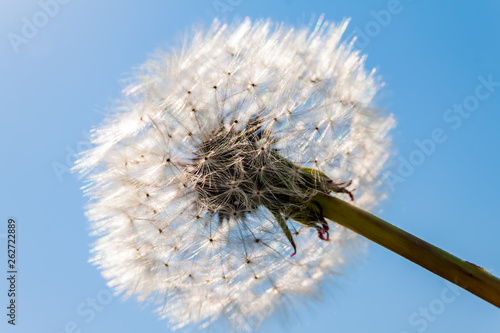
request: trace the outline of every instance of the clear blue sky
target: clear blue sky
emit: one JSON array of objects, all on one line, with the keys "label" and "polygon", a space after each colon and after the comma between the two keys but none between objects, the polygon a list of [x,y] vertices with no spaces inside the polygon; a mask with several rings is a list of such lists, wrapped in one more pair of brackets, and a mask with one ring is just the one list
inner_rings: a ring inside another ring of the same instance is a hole
[{"label": "clear blue sky", "polygon": [[[500,275],[500,178],[498,174],[500,159],[500,84],[483,84],[483,80],[500,82],[499,1],[462,1],[400,0],[398,7],[388,0],[359,1],[279,0],[273,2],[258,0],[219,0],[234,5],[224,14],[214,8],[215,1],[119,1],[71,0],[50,17],[39,13],[43,10],[37,0],[3,0],[0,4],[0,175],[0,236],[5,236],[7,217],[14,216],[18,222],[19,272],[18,324],[15,329],[6,324],[7,281],[0,279],[0,331],[5,332],[72,332],[75,326],[83,332],[167,332],[166,323],[134,300],[110,299],[104,280],[96,268],[87,262],[91,240],[83,211],[85,201],[79,188],[81,184],[68,170],[74,161],[72,154],[86,148],[84,132],[102,120],[106,107],[117,97],[131,68],[142,63],[155,48],[170,48],[178,45],[185,31],[193,25],[207,26],[218,15],[229,19],[266,17],[298,26],[323,13],[328,21],[352,17],[349,33],[359,31],[367,35],[357,46],[368,55],[368,66],[377,68],[387,84],[379,97],[379,105],[393,113],[399,124],[393,134],[398,152],[394,157],[392,185],[390,196],[376,213],[383,218],[428,241]],[[378,332],[388,333],[417,332],[500,332],[500,310],[463,290],[449,288],[442,279],[374,244],[370,244],[367,256],[349,267],[336,285],[325,288],[325,299],[295,309],[302,314],[299,323],[283,325],[290,319],[277,315],[265,323],[261,332]],[[440,128],[441,132],[432,152],[425,156],[415,141],[428,142]],[[42,26],[36,31],[25,30],[26,40],[12,42],[13,33],[23,37],[23,17]],[[0,265],[5,273],[5,239],[0,237]],[[403,159],[414,164],[410,170],[399,170]],[[391,17],[377,15],[382,10],[392,10]],[[463,107],[462,114],[453,111],[454,104]],[[97,299],[94,311],[91,306],[92,298]]]}]

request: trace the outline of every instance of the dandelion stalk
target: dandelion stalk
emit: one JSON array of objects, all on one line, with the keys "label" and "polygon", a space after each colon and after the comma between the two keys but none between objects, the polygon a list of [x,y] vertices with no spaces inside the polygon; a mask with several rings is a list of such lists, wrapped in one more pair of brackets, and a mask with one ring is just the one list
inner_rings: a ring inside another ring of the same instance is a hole
[{"label": "dandelion stalk", "polygon": [[[105,122],[93,130],[91,141],[94,147],[81,154],[74,169],[86,177],[85,193],[90,197],[86,212],[95,240],[92,259],[115,292],[155,305],[160,316],[168,319],[173,330],[192,324],[204,328],[220,318],[226,320],[235,331],[255,330],[276,309],[286,309],[303,295],[318,295],[323,282],[334,279],[360,243],[355,231],[498,305],[499,294],[492,292],[497,280],[478,268],[429,245],[359,209],[326,195],[333,193],[365,209],[373,209],[384,197],[380,190],[380,177],[391,154],[391,139],[389,133],[395,122],[392,116],[378,109],[373,100],[382,83],[374,70],[366,71],[363,56],[353,48],[352,41],[341,41],[348,22],[336,25],[321,18],[314,27],[296,30],[267,20],[253,22],[248,18],[238,25],[228,25],[215,21],[210,29],[197,31],[191,40],[172,54],[159,51],[138,69]],[[331,228],[325,217],[348,227]]]},{"label": "dandelion stalk", "polygon": [[500,308],[500,280],[482,268],[472,263],[463,260],[431,244],[426,242],[383,220],[363,210],[335,197],[319,194],[314,198],[322,207],[324,216],[329,219],[343,226],[348,228],[365,237],[415,263],[443,278],[467,290],[473,294]]}]

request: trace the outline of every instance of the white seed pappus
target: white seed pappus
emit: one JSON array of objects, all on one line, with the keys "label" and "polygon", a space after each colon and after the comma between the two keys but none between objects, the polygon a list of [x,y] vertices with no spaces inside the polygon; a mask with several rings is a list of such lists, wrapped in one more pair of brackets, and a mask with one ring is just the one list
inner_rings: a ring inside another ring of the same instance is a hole
[{"label": "white seed pappus", "polygon": [[[269,21],[247,19],[237,25],[228,25],[215,21],[209,30],[200,30],[176,53],[158,52],[139,69],[114,110],[103,125],[92,130],[93,148],[81,155],[74,168],[86,177],[85,193],[90,197],[87,212],[95,238],[92,260],[116,291],[155,304],[161,316],[166,317],[174,329],[193,323],[203,327],[222,317],[236,330],[255,330],[275,309],[287,307],[299,295],[317,295],[321,282],[332,278],[342,267],[358,237],[330,221],[329,241],[317,239],[322,230],[307,227],[287,217],[288,198],[314,195],[314,191],[305,191],[294,165],[321,171],[338,184],[352,180],[356,206],[371,208],[382,199],[379,177],[390,152],[388,132],[395,121],[373,106],[373,98],[382,84],[373,72],[364,70],[364,59],[352,47],[352,43],[340,40],[348,22],[337,25],[320,20],[313,28],[294,29]],[[293,248],[269,207],[278,207],[297,246],[297,254],[292,258]],[[343,199],[349,200],[348,194],[333,193]]]}]

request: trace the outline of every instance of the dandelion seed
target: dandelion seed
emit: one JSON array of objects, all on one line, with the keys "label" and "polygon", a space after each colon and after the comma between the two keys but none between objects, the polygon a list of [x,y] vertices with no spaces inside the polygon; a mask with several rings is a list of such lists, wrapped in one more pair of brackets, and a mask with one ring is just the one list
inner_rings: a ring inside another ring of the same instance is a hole
[{"label": "dandelion seed", "polygon": [[391,117],[381,115],[373,106],[373,97],[381,84],[372,72],[365,71],[362,57],[352,49],[352,43],[340,42],[348,22],[337,25],[320,20],[313,30],[296,30],[268,21],[246,21],[237,26],[224,25],[216,21],[208,31],[199,31],[178,55],[159,53],[141,67],[132,84],[125,89],[121,104],[104,125],[92,131],[94,148],[84,153],[74,168],[86,176],[85,191],[90,197],[87,213],[97,239],[92,260],[118,292],[157,304],[161,317],[167,317],[175,329],[191,323],[206,325],[219,318],[226,318],[235,329],[254,329],[278,306],[290,303],[294,295],[318,292],[319,282],[331,277],[331,272],[340,269],[348,254],[345,249],[357,239],[351,231],[327,222],[312,198],[317,193],[332,193],[346,200],[354,199],[352,189],[356,189],[356,205],[369,208],[381,200],[378,177],[388,156],[388,131],[394,123]]}]

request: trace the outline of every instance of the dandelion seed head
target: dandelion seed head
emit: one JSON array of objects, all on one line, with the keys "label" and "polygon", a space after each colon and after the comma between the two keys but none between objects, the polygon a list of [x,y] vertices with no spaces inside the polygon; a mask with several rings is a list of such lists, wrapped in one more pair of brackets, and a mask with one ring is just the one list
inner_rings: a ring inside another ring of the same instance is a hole
[{"label": "dandelion seed head", "polygon": [[[287,306],[295,295],[318,293],[320,283],[342,268],[356,239],[354,234],[332,223],[329,241],[319,240],[314,229],[298,223],[297,202],[307,201],[318,192],[345,188],[341,184],[351,179],[358,207],[371,208],[382,198],[379,176],[389,155],[388,132],[395,121],[373,107],[373,99],[381,84],[375,73],[364,70],[364,60],[349,42],[340,41],[348,22],[338,25],[321,21],[312,29],[295,30],[266,20],[252,22],[248,19],[233,27],[215,21],[211,29],[198,31],[177,55],[159,52],[142,66],[126,89],[114,113],[92,133],[93,148],[85,152],[74,167],[86,177],[85,193],[90,196],[87,212],[95,238],[92,260],[116,291],[155,304],[159,313],[177,329],[192,323],[205,327],[219,318],[225,318],[235,329],[253,330],[278,307]],[[273,213],[279,211],[297,245],[297,255],[290,259],[292,247]],[[319,170],[330,178],[317,177],[312,183],[305,177],[304,168]],[[349,200],[345,192],[336,195]]]}]

